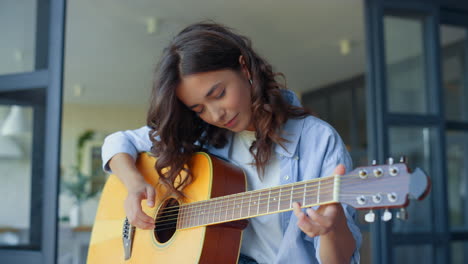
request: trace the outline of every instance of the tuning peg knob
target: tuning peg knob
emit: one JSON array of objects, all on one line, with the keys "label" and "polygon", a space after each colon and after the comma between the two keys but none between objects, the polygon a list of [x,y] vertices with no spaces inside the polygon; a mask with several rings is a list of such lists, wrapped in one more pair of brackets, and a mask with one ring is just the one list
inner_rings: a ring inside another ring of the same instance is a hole
[{"label": "tuning peg knob", "polygon": [[389,208],[385,209],[384,213],[382,214],[381,219],[386,222],[392,219],[392,213],[387,209]]},{"label": "tuning peg knob", "polygon": [[407,163],[407,159],[406,156],[401,156],[400,159],[400,163]]},{"label": "tuning peg knob", "polygon": [[375,214],[371,209],[365,216],[365,221],[369,223],[371,223],[375,221]]},{"label": "tuning peg knob", "polygon": [[372,164],[371,162],[372,166],[373,166],[377,165],[377,161],[376,160],[372,160]]},{"label": "tuning peg knob", "polygon": [[406,209],[404,208],[400,208],[399,212],[397,212],[396,217],[401,220],[407,220],[408,218],[408,213]]},{"label": "tuning peg knob", "polygon": [[389,165],[393,165],[394,163],[394,159],[391,157],[390,156],[387,160],[387,164]]}]

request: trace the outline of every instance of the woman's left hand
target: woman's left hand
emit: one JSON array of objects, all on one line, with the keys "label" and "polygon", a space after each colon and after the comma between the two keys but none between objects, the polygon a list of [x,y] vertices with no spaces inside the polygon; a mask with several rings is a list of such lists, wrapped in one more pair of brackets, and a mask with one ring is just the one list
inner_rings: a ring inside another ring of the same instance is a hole
[{"label": "woman's left hand", "polygon": [[[341,204],[337,203],[332,204],[322,205],[316,211],[311,208],[306,209],[306,213],[302,212],[301,208],[299,203],[295,202],[293,205],[293,209],[294,213],[298,219],[298,223],[297,224],[300,229],[310,237],[320,236],[325,235],[335,229],[338,224],[346,223],[346,218]],[[333,174],[343,175],[345,173],[345,169],[344,165],[340,164],[335,169]]]}]

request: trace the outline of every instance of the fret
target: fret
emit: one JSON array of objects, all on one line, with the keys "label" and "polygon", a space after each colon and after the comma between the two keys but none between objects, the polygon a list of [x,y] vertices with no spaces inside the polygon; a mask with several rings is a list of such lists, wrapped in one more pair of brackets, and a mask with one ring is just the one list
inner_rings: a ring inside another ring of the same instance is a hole
[{"label": "fret", "polygon": [[309,194],[308,197],[308,201],[305,202],[310,205],[312,204],[315,204],[317,201],[317,197],[318,191],[317,186],[313,183],[311,187],[309,187],[310,196]]},{"label": "fret", "polygon": [[277,211],[280,211],[280,207],[281,195],[282,188],[279,188],[278,200]]},{"label": "fret", "polygon": [[[213,208],[212,206],[213,211],[212,216],[213,218],[212,223],[215,223],[216,222],[216,218],[217,208],[218,200],[214,200],[213,203]],[[211,213],[211,210],[210,211]]]},{"label": "fret", "polygon": [[321,187],[321,180],[318,181],[317,197],[317,204],[321,203],[320,202],[320,193],[321,189],[320,191]]},{"label": "fret", "polygon": [[232,201],[232,198],[230,202],[231,204],[230,208],[232,208],[231,211],[232,209],[232,214],[231,219],[234,219],[235,210],[235,206],[236,206],[234,201]]},{"label": "fret", "polygon": [[267,209],[265,213],[276,212],[278,207],[278,198],[279,192],[278,194],[278,189],[270,189],[268,194],[268,198]]},{"label": "fret", "polygon": [[225,198],[222,198],[220,203],[221,205],[219,212],[219,222],[222,222],[226,220],[221,217],[225,214],[223,214],[226,209],[224,204],[225,200]]},{"label": "fret", "polygon": [[[218,213],[217,209],[218,211],[219,200],[217,199],[218,200],[214,200],[212,206],[212,219],[211,223],[213,223],[217,222]],[[211,213],[211,210],[210,211]]]},{"label": "fret", "polygon": [[184,217],[184,228],[187,227],[188,227],[192,225],[190,215],[190,209],[191,207],[187,205],[188,206],[184,206],[184,212],[185,210]]},{"label": "fret", "polygon": [[[242,202],[238,200],[236,202],[235,200],[235,210],[234,214],[235,212],[233,219],[241,218],[240,217],[242,205],[240,203]],[[238,199],[238,197],[236,198]]]},{"label": "fret", "polygon": [[188,206],[184,206],[184,212],[183,217],[184,217],[183,221],[183,225],[182,228],[184,228],[188,227],[190,223],[189,222],[190,218],[189,217],[189,208],[191,208],[187,205]]},{"label": "fret", "polygon": [[306,200],[307,186],[307,181],[304,185],[303,196],[303,200],[302,205],[305,206],[306,204]]},{"label": "fret", "polygon": [[198,206],[195,206],[194,211],[195,215],[197,218],[197,225],[200,225],[200,214]]},{"label": "fret", "polygon": [[256,215],[260,214],[259,213],[260,203],[261,202],[260,199],[261,196],[260,193],[255,193],[257,194],[257,198],[255,199],[257,199],[256,203],[257,207]]},{"label": "fret", "polygon": [[268,207],[270,196],[270,190],[265,190],[260,192],[259,202],[259,206],[258,215],[263,215],[268,213],[269,211],[269,207]]},{"label": "fret", "polygon": [[199,225],[204,225],[206,222],[206,218],[207,214],[206,213],[206,209],[203,202],[199,205],[197,212],[198,211],[200,221]]},{"label": "fret", "polygon": [[228,219],[228,213],[230,209],[231,211],[230,200],[228,199],[229,198],[225,199],[225,217],[224,221],[227,221]]},{"label": "fret", "polygon": [[293,199],[294,184],[291,188],[290,198],[289,207],[290,209],[292,207]]},{"label": "fret", "polygon": [[[290,203],[290,199],[288,197],[288,189],[286,188],[292,188],[290,187],[285,187],[284,189],[285,197],[281,197],[280,195],[279,203],[279,207],[278,211],[285,210],[291,208]],[[283,189],[282,192],[283,194]]]},{"label": "fret", "polygon": [[242,203],[241,218],[243,218],[249,216],[249,212],[250,206],[249,201],[249,197],[246,196],[248,195],[242,195]]},{"label": "fret", "polygon": [[220,220],[220,210],[222,209],[221,204],[222,200],[220,199],[219,199],[216,201],[214,217],[214,222],[219,222]]},{"label": "fret", "polygon": [[202,204],[202,208],[203,218],[203,225],[205,225],[209,223],[210,221],[211,212],[212,206],[212,202],[208,201],[204,201]]},{"label": "fret", "polygon": [[270,206],[270,202],[271,196],[270,198],[271,194],[271,188],[268,192],[267,208],[267,213],[269,213],[270,209],[269,211]]},{"label": "fret", "polygon": [[209,209],[210,211],[209,203],[203,202],[201,204],[200,210],[202,214],[202,225],[206,225],[209,221],[209,215],[210,217]]},{"label": "fret", "polygon": [[250,216],[252,214],[250,213],[252,202],[252,195],[251,193],[249,197],[249,201],[248,214],[246,215]]},{"label": "fret", "polygon": [[293,198],[294,196],[294,201],[303,203],[303,196],[305,192],[305,184],[298,184],[294,190]]}]

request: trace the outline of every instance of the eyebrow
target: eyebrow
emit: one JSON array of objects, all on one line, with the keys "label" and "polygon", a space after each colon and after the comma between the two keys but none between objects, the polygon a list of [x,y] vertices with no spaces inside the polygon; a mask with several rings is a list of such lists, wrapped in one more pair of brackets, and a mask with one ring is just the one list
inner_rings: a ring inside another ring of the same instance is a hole
[{"label": "eyebrow", "polygon": [[[206,97],[207,97],[211,96],[214,91],[221,85],[221,82],[219,82],[217,83],[211,87],[211,88],[205,96]],[[200,104],[196,104],[191,106],[188,108],[192,109],[198,106]]]}]

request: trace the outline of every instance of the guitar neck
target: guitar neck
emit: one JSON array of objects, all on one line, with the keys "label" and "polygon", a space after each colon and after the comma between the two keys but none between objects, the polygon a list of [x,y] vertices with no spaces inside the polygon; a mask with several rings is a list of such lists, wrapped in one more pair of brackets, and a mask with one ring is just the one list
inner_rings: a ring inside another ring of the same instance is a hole
[{"label": "guitar neck", "polygon": [[252,191],[219,197],[203,201],[181,205],[178,212],[177,229],[186,229],[195,227],[204,226],[250,218],[292,210],[292,204],[297,201],[303,206],[307,207],[337,202],[339,193],[340,180],[340,176],[331,176],[329,177],[316,179],[265,189]]}]

